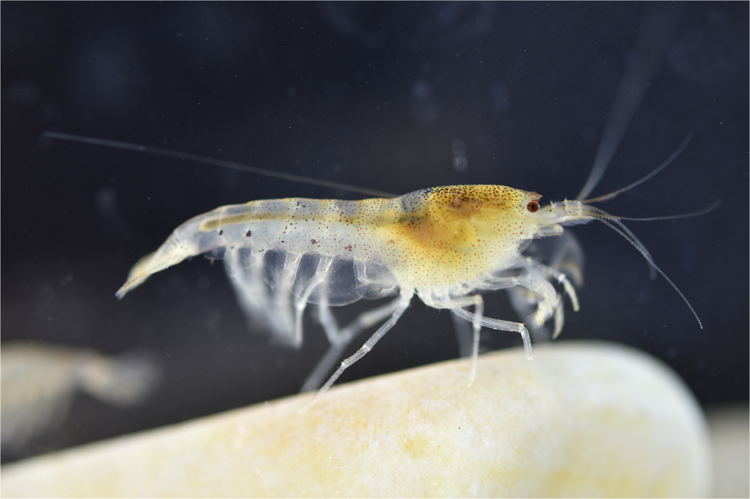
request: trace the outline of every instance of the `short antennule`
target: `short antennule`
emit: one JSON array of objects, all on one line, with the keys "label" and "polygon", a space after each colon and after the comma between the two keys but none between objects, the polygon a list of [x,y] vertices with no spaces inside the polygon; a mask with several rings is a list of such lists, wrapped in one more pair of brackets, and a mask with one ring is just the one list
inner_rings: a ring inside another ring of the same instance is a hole
[{"label": "short antennule", "polygon": [[627,221],[651,221],[672,220],[688,218],[699,216],[710,213],[720,206],[722,202],[722,198],[719,198],[706,208],[692,212],[680,214],[651,217],[627,217],[614,215],[610,214],[599,208],[588,204],[584,205],[586,210],[581,212],[586,215],[598,218],[605,218],[609,220],[618,221],[626,220]]}]

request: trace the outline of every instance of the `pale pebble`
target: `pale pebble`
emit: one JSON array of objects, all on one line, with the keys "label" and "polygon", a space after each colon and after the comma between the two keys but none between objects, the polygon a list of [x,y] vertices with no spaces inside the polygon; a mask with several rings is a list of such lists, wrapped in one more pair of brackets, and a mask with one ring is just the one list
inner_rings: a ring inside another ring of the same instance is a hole
[{"label": "pale pebble", "polygon": [[469,360],[451,361],[345,385],[329,391],[306,412],[298,413],[310,400],[310,395],[293,397],[28,460],[2,468],[2,495],[8,496],[150,496],[362,496],[701,496],[710,493],[711,461],[705,421],[698,405],[681,380],[663,364],[636,350],[605,343],[570,342],[535,346],[533,368],[518,348],[480,357],[475,384],[468,388]]}]

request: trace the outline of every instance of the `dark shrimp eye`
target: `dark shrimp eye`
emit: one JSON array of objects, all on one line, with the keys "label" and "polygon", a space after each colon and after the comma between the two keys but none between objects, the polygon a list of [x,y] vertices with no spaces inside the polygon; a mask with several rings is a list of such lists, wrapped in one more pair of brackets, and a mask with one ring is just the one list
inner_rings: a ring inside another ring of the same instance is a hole
[{"label": "dark shrimp eye", "polygon": [[526,207],[528,211],[534,213],[538,211],[540,207],[538,201],[533,200],[529,202]]}]

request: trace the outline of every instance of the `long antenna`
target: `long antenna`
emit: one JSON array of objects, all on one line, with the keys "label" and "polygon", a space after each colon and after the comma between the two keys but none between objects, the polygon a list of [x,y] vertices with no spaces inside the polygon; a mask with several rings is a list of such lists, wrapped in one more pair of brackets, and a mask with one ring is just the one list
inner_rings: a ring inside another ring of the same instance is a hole
[{"label": "long antenna", "polygon": [[648,262],[652,268],[656,270],[670,285],[678,294],[693,314],[699,325],[700,329],[704,329],[702,323],[696,312],[690,303],[678,287],[673,282],[653,261],[650,256],[643,247],[632,240],[623,232],[602,217],[596,217],[596,219],[603,223],[619,234],[635,247]]},{"label": "long antenna", "polygon": [[135,144],[118,141],[88,137],[56,132],[44,131],[43,136],[49,138],[69,141],[152,154],[164,157],[168,157],[232,169],[245,172],[289,181],[298,182],[334,189],[341,189],[370,196],[390,198],[397,197],[397,195],[377,190],[354,186],[337,182],[318,179],[260,168],[250,166],[235,162],[215,159],[194,154]]}]

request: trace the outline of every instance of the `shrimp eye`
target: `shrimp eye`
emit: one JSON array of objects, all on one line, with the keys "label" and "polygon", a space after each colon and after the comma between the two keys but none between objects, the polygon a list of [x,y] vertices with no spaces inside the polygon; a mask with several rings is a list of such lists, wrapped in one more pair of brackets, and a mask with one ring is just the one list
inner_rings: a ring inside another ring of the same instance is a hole
[{"label": "shrimp eye", "polygon": [[526,207],[529,212],[534,213],[538,211],[540,207],[538,201],[534,200],[529,202]]}]

